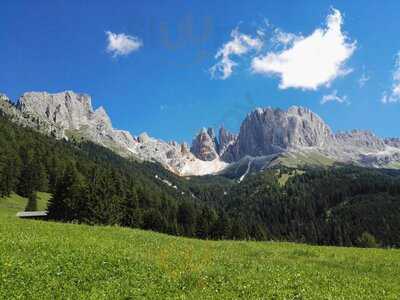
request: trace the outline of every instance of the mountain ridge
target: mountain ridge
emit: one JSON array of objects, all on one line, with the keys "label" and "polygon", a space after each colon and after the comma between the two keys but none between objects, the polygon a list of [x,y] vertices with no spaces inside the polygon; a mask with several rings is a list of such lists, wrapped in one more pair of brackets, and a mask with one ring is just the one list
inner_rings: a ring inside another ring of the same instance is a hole
[{"label": "mountain ridge", "polygon": [[167,169],[179,175],[204,175],[217,172],[226,166],[226,163],[219,160],[209,161],[203,161],[198,159],[191,153],[187,144],[180,144],[174,141],[167,142],[150,137],[145,132],[136,137],[131,135],[128,131],[120,130],[113,128],[111,120],[103,107],[93,109],[90,95],[65,91],[59,93],[33,92],[24,93],[14,105],[3,93],[0,99],[0,110],[13,121],[21,125],[33,128],[59,139],[86,139],[113,150],[124,157],[130,157],[143,161],[151,161],[160,163]]},{"label": "mountain ridge", "polygon": [[376,167],[400,168],[400,138],[380,138],[370,131],[356,130],[334,133],[328,125],[316,114],[306,107],[292,106],[285,110],[269,107],[255,109],[247,114],[242,123],[238,134],[231,133],[221,126],[217,136],[213,128],[202,128],[193,139],[191,146],[185,143],[180,144],[174,141],[167,142],[148,136],[145,132],[136,137],[127,131],[115,129],[105,109],[101,106],[96,109],[92,108],[91,97],[87,94],[65,91],[52,94],[45,92],[28,92],[23,94],[16,103],[12,103],[6,95],[0,93],[0,110],[13,121],[24,126],[31,127],[59,139],[86,139],[111,149],[124,157],[131,157],[138,160],[158,162],[167,169],[182,176],[221,174],[243,164],[247,165],[246,175],[251,168],[252,161],[257,161],[256,171],[267,168],[281,158],[289,157],[295,162],[295,157],[309,157],[318,156],[325,157],[327,161],[356,164],[361,166]]}]

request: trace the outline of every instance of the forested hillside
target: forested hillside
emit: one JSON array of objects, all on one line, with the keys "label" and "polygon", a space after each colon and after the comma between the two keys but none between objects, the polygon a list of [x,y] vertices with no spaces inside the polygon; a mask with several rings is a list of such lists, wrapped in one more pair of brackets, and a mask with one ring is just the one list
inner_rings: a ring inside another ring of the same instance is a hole
[{"label": "forested hillside", "polygon": [[[156,164],[129,161],[104,148],[91,143],[71,143],[47,137],[30,129],[19,127],[4,118],[0,118],[0,196],[7,196],[13,191],[30,199],[34,203],[37,190],[53,193],[53,197],[48,207],[50,218],[57,220],[83,222],[93,224],[111,224],[148,229],[179,235],[195,236],[199,234],[197,229],[201,217],[217,218],[217,212],[203,205],[189,191],[183,180]],[[201,236],[208,236],[208,232]]]},{"label": "forested hillside", "polygon": [[148,229],[176,235],[213,239],[245,239],[297,241],[318,244],[354,246],[400,246],[400,181],[398,172],[365,168],[337,166],[331,168],[298,170],[281,167],[248,176],[240,183],[216,176],[181,178],[167,171],[157,164],[129,161],[104,148],[91,143],[58,141],[29,129],[19,127],[4,118],[0,118],[0,196],[7,196],[13,191],[30,199],[28,209],[35,209],[36,191],[48,192],[54,195],[48,207],[50,219],[68,222],[79,222],[91,224],[114,224],[130,227]]},{"label": "forested hillside", "polygon": [[[248,224],[249,219],[257,229],[256,233],[258,238],[297,241],[320,244],[347,246],[365,246],[377,244],[384,246],[400,246],[400,181],[398,172],[345,166],[338,166],[333,168],[321,169],[307,169],[303,174],[293,175],[296,171],[288,169],[272,170],[250,177],[240,185],[236,185],[230,192],[230,199],[221,203],[223,209],[230,212],[233,219],[242,224]],[[280,180],[284,176],[290,175],[284,186]],[[238,228],[244,228],[241,224]],[[247,234],[243,231],[242,236]]]}]

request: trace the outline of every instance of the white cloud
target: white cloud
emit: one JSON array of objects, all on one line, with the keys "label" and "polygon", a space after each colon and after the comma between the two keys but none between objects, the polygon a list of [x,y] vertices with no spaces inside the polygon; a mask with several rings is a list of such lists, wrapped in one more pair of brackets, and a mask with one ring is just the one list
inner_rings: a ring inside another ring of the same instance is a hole
[{"label": "white cloud", "polygon": [[329,102],[337,102],[341,104],[349,104],[351,103],[347,100],[347,96],[346,95],[342,96],[340,96],[337,94],[337,90],[333,90],[331,94],[325,95],[323,97],[321,101],[320,102],[321,104],[325,104]]},{"label": "white cloud", "polygon": [[271,43],[276,46],[283,46],[284,49],[293,44],[294,42],[299,40],[303,38],[302,36],[297,36],[296,34],[290,33],[285,32],[279,28],[274,29],[274,33],[271,39]]},{"label": "white cloud", "polygon": [[339,10],[332,9],[332,12],[326,17],[326,28],[317,28],[311,35],[304,37],[278,31],[277,41],[284,44],[291,44],[290,47],[279,52],[270,51],[264,56],[254,57],[252,61],[252,69],[254,73],[279,75],[281,79],[279,87],[282,89],[295,88],[314,90],[323,85],[327,86],[336,78],[347,74],[352,71],[345,68],[344,64],[348,58],[352,55],[356,48],[356,42],[350,42],[347,36],[342,31],[343,18]]},{"label": "white cloud", "polygon": [[108,31],[106,32],[108,45],[107,46],[107,52],[111,53],[114,57],[122,55],[127,55],[134,51],[136,51],[141,47],[143,46],[143,43],[138,37],[127,35],[123,33],[118,34]]},{"label": "white cloud", "polygon": [[386,104],[387,103],[393,103],[400,102],[400,52],[398,52],[396,56],[395,65],[395,66],[392,77],[392,81],[393,81],[391,90],[388,92],[384,92],[381,102]]},{"label": "white cloud", "polygon": [[261,29],[257,29],[256,32],[258,36],[263,37],[266,35],[265,31],[264,30],[260,28]]},{"label": "white cloud", "polygon": [[368,75],[364,72],[363,72],[359,80],[358,79],[358,83],[361,88],[365,86],[366,83],[370,80],[370,76]]},{"label": "white cloud", "polygon": [[253,50],[260,50],[262,46],[262,40],[258,37],[253,37],[239,32],[237,28],[231,32],[231,40],[222,46],[215,55],[215,59],[219,60],[216,64],[211,67],[209,71],[210,71],[212,78],[227,79],[233,72],[233,68],[238,64],[232,60],[231,56],[241,56]]}]

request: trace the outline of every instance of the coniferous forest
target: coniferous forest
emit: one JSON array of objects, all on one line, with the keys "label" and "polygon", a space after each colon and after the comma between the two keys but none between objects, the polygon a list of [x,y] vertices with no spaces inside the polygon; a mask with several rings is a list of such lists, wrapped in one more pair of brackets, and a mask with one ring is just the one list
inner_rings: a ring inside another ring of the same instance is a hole
[{"label": "coniferous forest", "polygon": [[352,166],[338,166],[327,168],[307,168],[300,171],[280,166],[270,170],[248,176],[240,183],[218,176],[208,176],[197,178],[181,178],[167,171],[157,164],[137,162],[123,158],[100,146],[88,142],[58,141],[33,130],[16,126],[4,117],[0,117],[0,198],[14,192],[29,199],[27,210],[35,210],[36,191],[48,192],[52,194],[48,209],[51,220],[92,224],[115,225],[152,230],[175,235],[208,239],[240,239],[296,241],[314,244],[371,247],[400,247],[400,172],[391,170],[369,169]]}]

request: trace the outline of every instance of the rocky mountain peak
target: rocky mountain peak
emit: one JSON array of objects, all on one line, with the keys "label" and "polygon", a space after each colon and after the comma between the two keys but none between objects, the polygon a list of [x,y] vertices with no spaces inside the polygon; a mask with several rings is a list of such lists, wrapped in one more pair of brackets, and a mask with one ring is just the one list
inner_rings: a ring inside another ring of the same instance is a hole
[{"label": "rocky mountain peak", "polygon": [[320,117],[307,108],[297,106],[293,106],[285,110],[268,107],[256,109],[248,114],[242,123],[238,136],[221,127],[216,135],[213,128],[202,128],[196,136],[190,148],[186,143],[168,142],[153,138],[143,132],[136,140],[129,132],[112,128],[111,120],[103,107],[93,109],[90,96],[69,91],[59,93],[33,92],[25,93],[15,105],[4,94],[0,94],[0,113],[6,115],[13,121],[23,126],[31,127],[57,138],[77,139],[85,139],[104,146],[124,156],[161,163],[164,167],[180,175],[202,175],[216,173],[227,168],[229,162],[233,164],[233,169],[237,170],[236,166],[242,164],[247,168],[246,174],[252,169],[264,169],[272,158],[287,155],[295,158],[298,153],[302,157],[313,156],[324,157],[329,161],[359,163],[360,165],[373,167],[396,166],[400,163],[400,138],[381,139],[369,131],[356,130],[334,134]]},{"label": "rocky mountain peak", "polygon": [[[223,162],[211,162],[199,160],[191,153],[187,144],[180,145],[176,142],[166,142],[150,137],[145,133],[141,134],[136,140],[128,131],[113,129],[111,120],[102,106],[93,111],[90,96],[69,91],[52,94],[45,92],[30,92],[22,95],[15,106],[4,96],[0,96],[0,112],[19,124],[34,128],[46,134],[52,135],[58,138],[88,140],[111,149],[123,156],[132,157],[141,160],[158,162],[171,171],[181,175],[202,175],[217,172],[227,165]],[[216,145],[215,133],[211,129],[204,132],[204,136]]]},{"label": "rocky mountain peak", "polygon": [[385,144],[392,147],[399,148],[400,148],[400,138],[385,138],[384,141]]},{"label": "rocky mountain peak", "polygon": [[386,145],[384,140],[378,137],[370,131],[360,130],[353,130],[349,132],[340,132],[335,134],[335,138],[338,143],[343,146],[347,148],[351,147],[359,149],[375,151],[382,151],[385,149]]},{"label": "rocky mountain peak", "polygon": [[19,118],[18,117],[18,112],[15,107],[10,100],[5,94],[0,93],[0,115],[7,115],[12,119],[15,117]]},{"label": "rocky mountain peak", "polygon": [[138,141],[141,143],[146,143],[150,141],[150,139],[149,135],[145,132],[141,133],[138,137]]},{"label": "rocky mountain peak", "polygon": [[206,161],[211,161],[219,157],[217,151],[217,142],[214,131],[211,127],[207,129],[203,128],[195,138],[192,143],[191,151],[195,156],[201,160]]},{"label": "rocky mountain peak", "polygon": [[310,117],[315,117],[319,118],[319,116],[318,116],[308,108],[300,106],[292,105],[294,106],[290,106],[287,111],[288,114],[295,114],[301,116],[306,115],[310,115]]},{"label": "rocky mountain peak", "polygon": [[93,120],[94,123],[97,124],[97,128],[100,130],[111,130],[112,128],[112,123],[110,118],[103,107],[100,107],[94,111],[90,116],[90,119]]},{"label": "rocky mountain peak", "polygon": [[214,129],[210,127],[210,128],[207,129],[207,133],[212,140],[216,140],[216,137]]},{"label": "rocky mountain peak", "polygon": [[83,126],[87,126],[93,114],[93,110],[90,96],[83,94],[77,94],[70,91],[60,92],[62,93],[51,94],[44,92],[34,92],[24,93],[17,103],[17,108],[23,113],[37,117],[41,120],[46,122],[56,131],[62,136],[66,136],[64,130],[78,130]]},{"label": "rocky mountain peak", "polygon": [[13,107],[12,103],[8,97],[4,94],[0,93],[0,109],[4,111],[7,110],[7,112],[9,111],[11,107]]},{"label": "rocky mountain peak", "polygon": [[7,97],[8,96],[2,93],[0,93],[0,101],[3,101],[11,103],[10,99]]},{"label": "rocky mountain peak", "polygon": [[218,139],[218,153],[221,157],[224,154],[228,147],[232,145],[236,140],[237,139],[237,135],[234,134],[225,129],[224,125],[223,127],[222,125],[219,130]]},{"label": "rocky mountain peak", "polygon": [[234,145],[228,150],[235,161],[247,155],[254,156],[262,156],[279,153],[292,149],[302,147],[311,147],[322,146],[331,142],[332,136],[332,132],[328,126],[323,122],[321,118],[307,109],[302,107],[292,106],[286,111],[269,107],[265,108],[258,108],[248,114],[241,126],[238,138]]},{"label": "rocky mountain peak", "polygon": [[183,143],[182,145],[181,143],[181,151],[182,155],[189,155],[190,153],[190,149],[188,144],[187,143]]}]

